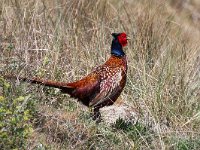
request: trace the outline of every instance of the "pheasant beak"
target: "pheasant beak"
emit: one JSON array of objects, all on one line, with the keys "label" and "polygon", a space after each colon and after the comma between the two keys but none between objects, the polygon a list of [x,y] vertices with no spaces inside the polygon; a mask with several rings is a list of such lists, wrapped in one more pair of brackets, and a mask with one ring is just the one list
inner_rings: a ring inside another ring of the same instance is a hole
[{"label": "pheasant beak", "polygon": [[131,38],[129,37],[125,38],[128,40],[131,40]]}]

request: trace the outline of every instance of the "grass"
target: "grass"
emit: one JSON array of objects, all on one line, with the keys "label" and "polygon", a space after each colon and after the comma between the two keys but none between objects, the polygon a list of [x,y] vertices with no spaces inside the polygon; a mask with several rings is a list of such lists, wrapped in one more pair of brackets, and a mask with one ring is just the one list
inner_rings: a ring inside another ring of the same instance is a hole
[{"label": "grass", "polygon": [[[104,123],[97,125],[91,120],[89,110],[74,100],[54,89],[17,82],[9,82],[2,79],[0,91],[1,108],[5,108],[5,111],[16,110],[28,98],[31,103],[27,103],[25,108],[32,114],[27,118],[26,114],[20,113],[22,120],[15,123],[23,128],[25,124],[32,129],[31,134],[27,134],[26,128],[20,131],[22,136],[18,136],[17,132],[13,135],[7,130],[7,140],[11,140],[10,144],[1,143],[1,149],[11,148],[38,149],[151,149],[200,149],[199,138],[200,130],[199,126],[200,122],[199,114],[200,110],[200,69],[200,51],[199,4],[198,0],[186,1],[158,1],[154,0],[132,1],[104,0],[100,1],[90,0],[81,1],[77,0],[55,0],[50,2],[46,0],[22,0],[18,1],[2,0],[0,4],[0,74],[13,74],[17,76],[37,77],[68,82],[77,80],[88,73],[94,68],[109,58],[110,54],[111,32],[126,32],[132,39],[125,49],[128,61],[128,81],[120,98],[131,106],[136,107],[140,113],[143,124],[130,125],[119,121],[117,126],[110,126]],[[0,127],[2,141],[2,131],[11,125],[9,121],[13,116],[5,115],[8,121]],[[1,112],[1,123],[5,118]],[[19,138],[19,143],[14,142]],[[22,147],[20,140],[24,142]],[[13,107],[5,107],[9,105]],[[17,137],[15,139],[9,137]]]}]

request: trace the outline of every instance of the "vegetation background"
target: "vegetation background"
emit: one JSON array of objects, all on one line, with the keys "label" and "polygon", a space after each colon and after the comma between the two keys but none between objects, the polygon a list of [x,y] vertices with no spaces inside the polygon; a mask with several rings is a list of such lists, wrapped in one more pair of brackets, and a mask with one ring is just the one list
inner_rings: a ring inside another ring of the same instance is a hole
[{"label": "vegetation background", "polygon": [[[35,149],[39,150],[48,149],[171,149],[185,150],[200,149],[200,0],[194,0],[100,0],[0,0],[0,72],[2,76],[0,80],[0,149]],[[120,98],[137,109],[143,119],[147,112],[157,127],[153,131],[152,127],[139,123],[133,124],[120,120],[111,126],[103,122],[97,125],[90,117],[89,110],[74,100],[54,89],[3,79],[4,74],[13,74],[17,76],[36,77],[67,82],[77,80],[88,73],[95,67],[105,62],[110,55],[111,32],[126,32],[132,39],[125,50],[128,57],[128,82]],[[162,128],[162,124],[166,124],[167,130]]]}]

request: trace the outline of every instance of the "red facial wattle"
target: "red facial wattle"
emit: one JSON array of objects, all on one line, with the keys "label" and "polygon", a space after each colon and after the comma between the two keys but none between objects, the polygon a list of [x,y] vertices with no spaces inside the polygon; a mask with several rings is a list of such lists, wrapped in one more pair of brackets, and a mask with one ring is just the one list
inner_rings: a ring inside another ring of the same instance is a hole
[{"label": "red facial wattle", "polygon": [[122,46],[123,47],[127,45],[127,35],[124,33],[122,33],[117,37],[119,42]]}]

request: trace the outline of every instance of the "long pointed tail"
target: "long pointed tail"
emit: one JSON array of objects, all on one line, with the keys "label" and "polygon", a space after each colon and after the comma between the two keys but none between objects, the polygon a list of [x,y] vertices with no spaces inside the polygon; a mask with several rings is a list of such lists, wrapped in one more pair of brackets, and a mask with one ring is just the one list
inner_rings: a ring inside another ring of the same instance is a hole
[{"label": "long pointed tail", "polygon": [[62,92],[66,93],[71,94],[71,93],[74,89],[75,88],[67,85],[69,83],[55,81],[42,79],[38,78],[29,78],[31,79],[24,77],[19,77],[8,75],[7,75],[3,77],[6,77],[4,78],[11,79],[16,79],[26,82],[36,84],[40,84],[45,86],[57,88],[61,89]]}]

